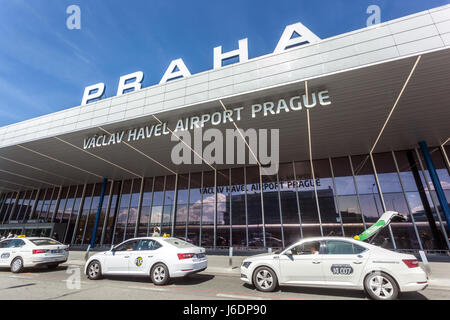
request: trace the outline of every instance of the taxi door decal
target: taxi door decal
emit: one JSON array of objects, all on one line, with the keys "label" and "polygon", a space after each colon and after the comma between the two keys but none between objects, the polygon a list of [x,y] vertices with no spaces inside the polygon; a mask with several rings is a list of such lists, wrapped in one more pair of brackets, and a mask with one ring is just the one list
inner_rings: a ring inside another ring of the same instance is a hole
[{"label": "taxi door decal", "polygon": [[331,267],[331,271],[333,275],[349,275],[353,274],[354,271],[351,265],[347,264],[333,264]]},{"label": "taxi door decal", "polygon": [[8,259],[10,257],[10,253],[8,251],[7,253],[3,253],[0,257],[0,259]]},{"label": "taxi door decal", "polygon": [[135,263],[137,267],[141,267],[143,264],[143,259],[142,257],[138,257],[135,259]]}]

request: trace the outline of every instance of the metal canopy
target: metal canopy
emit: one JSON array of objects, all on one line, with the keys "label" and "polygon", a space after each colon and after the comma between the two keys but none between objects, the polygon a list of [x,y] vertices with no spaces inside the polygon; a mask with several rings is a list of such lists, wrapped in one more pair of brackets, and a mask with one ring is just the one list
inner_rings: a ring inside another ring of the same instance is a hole
[{"label": "metal canopy", "polygon": [[[83,139],[103,132],[99,127],[63,135],[0,149],[0,190],[7,191],[54,186],[101,182],[103,177],[113,179],[136,178],[140,176],[156,176],[193,171],[212,170],[207,164],[174,166],[170,157],[172,149],[176,142],[170,142],[170,134],[129,143],[148,157],[143,155],[123,143],[101,148],[83,150]],[[313,158],[317,159],[369,153],[417,58],[411,57],[308,80],[309,91],[329,90],[332,106],[317,106],[310,110]],[[450,99],[448,92],[450,80],[450,49],[445,49],[423,55],[419,64],[374,152],[406,149],[414,147],[423,139],[431,146],[440,145],[450,137],[449,113]],[[241,121],[235,123],[242,129],[280,129],[280,162],[308,160],[306,109],[264,117],[251,118],[251,104],[287,98],[304,93],[304,81],[222,100],[228,109],[240,106],[244,107]],[[168,121],[170,129],[174,129],[177,119],[224,110],[218,101],[155,115],[162,121]],[[112,132],[159,123],[150,115],[129,121],[107,125],[103,129]],[[222,130],[235,128],[230,122],[224,125],[214,127]],[[154,162],[149,157],[161,163],[165,168]],[[228,168],[224,164],[217,169]]]}]

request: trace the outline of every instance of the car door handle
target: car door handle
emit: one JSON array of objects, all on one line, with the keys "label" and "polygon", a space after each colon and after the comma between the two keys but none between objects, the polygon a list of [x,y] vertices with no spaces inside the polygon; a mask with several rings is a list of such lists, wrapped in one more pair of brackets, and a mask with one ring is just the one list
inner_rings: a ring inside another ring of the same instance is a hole
[{"label": "car door handle", "polygon": [[360,262],[357,261],[352,262],[355,264],[362,264],[362,262],[358,261]]},{"label": "car door handle", "polygon": [[311,263],[316,264],[320,264],[322,262],[318,261],[314,261]]},{"label": "car door handle", "polygon": [[129,258],[129,256],[124,256],[124,258]]},{"label": "car door handle", "polygon": [[148,256],[148,258],[152,258],[154,256]]}]

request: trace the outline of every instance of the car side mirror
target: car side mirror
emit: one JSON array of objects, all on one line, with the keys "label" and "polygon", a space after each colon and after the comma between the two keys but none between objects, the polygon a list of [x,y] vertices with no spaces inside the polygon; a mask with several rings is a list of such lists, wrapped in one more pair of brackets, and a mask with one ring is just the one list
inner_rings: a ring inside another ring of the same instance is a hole
[{"label": "car side mirror", "polygon": [[293,254],[292,250],[287,250],[285,253],[285,255],[290,256],[294,255]]}]

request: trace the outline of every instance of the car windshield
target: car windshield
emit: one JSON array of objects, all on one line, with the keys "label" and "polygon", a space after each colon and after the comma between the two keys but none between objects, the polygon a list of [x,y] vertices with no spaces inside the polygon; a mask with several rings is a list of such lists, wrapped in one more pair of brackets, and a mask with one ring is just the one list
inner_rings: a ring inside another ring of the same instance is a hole
[{"label": "car windshield", "polygon": [[30,239],[31,242],[37,246],[54,245],[62,245],[61,243],[55,240],[51,239]]},{"label": "car windshield", "polygon": [[185,241],[175,238],[167,238],[163,240],[174,246],[178,248],[182,248],[193,247],[195,246]]}]

